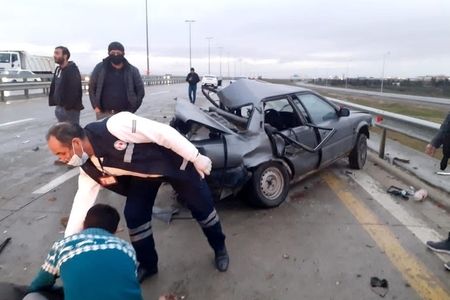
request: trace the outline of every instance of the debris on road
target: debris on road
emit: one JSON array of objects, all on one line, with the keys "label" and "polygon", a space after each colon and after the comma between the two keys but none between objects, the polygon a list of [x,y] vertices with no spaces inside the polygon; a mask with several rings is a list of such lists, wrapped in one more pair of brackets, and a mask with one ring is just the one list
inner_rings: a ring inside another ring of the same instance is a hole
[{"label": "debris on road", "polygon": [[391,165],[395,164],[395,160],[396,161],[409,164],[410,162],[410,160],[405,158],[399,157],[397,156],[391,157],[389,153],[386,153],[385,158]]},{"label": "debris on road", "polygon": [[7,245],[11,240],[11,237],[8,237],[7,239],[0,244],[0,253],[2,252]]},{"label": "debris on road", "polygon": [[450,176],[450,172],[439,171],[435,173],[438,175],[445,176]]},{"label": "debris on road", "polygon": [[380,279],[377,277],[371,277],[370,281],[370,285],[373,292],[380,296],[384,298],[388,292],[389,288],[389,285],[387,280],[385,279]]},{"label": "debris on road", "polygon": [[69,218],[68,216],[65,216],[60,219],[60,223],[65,229],[67,226],[67,225]]},{"label": "debris on road", "polygon": [[387,190],[386,192],[395,196],[399,196],[405,200],[409,200],[409,196],[411,196],[411,192],[408,191],[395,186],[390,186]]},{"label": "debris on road", "polygon": [[163,296],[159,297],[159,300],[183,300],[187,297],[183,296],[177,297],[176,295],[172,294],[167,294],[165,295],[161,295]]},{"label": "debris on road", "polygon": [[282,258],[283,256],[283,259],[288,259],[291,257],[287,254],[283,254]]},{"label": "debris on road", "polygon": [[22,144],[26,144],[30,142],[30,140],[26,140],[22,142]]},{"label": "debris on road", "polygon": [[425,189],[421,189],[417,191],[416,191],[413,196],[416,201],[423,201],[426,197],[427,199],[428,193]]},{"label": "debris on road", "polygon": [[32,151],[36,152],[39,151],[40,147],[39,149],[39,146],[37,146],[33,148]]},{"label": "debris on road", "polygon": [[38,217],[34,220],[38,221],[41,220],[48,217],[46,216],[48,215],[43,215]]}]

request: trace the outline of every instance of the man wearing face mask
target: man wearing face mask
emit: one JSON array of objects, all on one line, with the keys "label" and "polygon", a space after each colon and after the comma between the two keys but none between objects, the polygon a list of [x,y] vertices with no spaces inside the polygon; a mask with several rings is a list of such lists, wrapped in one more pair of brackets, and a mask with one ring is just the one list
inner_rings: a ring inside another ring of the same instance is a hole
[{"label": "man wearing face mask", "polygon": [[132,244],[135,249],[139,263],[138,276],[140,281],[157,273],[158,256],[156,252],[151,223],[153,205],[159,188],[162,182],[168,182],[191,211],[193,217],[197,220],[215,253],[215,266],[220,271],[227,271],[229,259],[225,244],[225,236],[222,231],[220,220],[214,206],[211,193],[204,179],[204,175],[209,175],[212,167],[210,159],[200,153],[196,147],[173,128],[165,124],[140,117],[129,112],[121,112],[102,120],[88,124],[84,129],[77,124],[59,123],[50,128],[47,135],[49,150],[62,161],[73,166],[81,166],[78,187],[65,233],[66,236],[79,232],[82,228],[82,221],[90,207],[95,203],[98,192],[103,187],[127,197],[124,213]]},{"label": "man wearing face mask", "polygon": [[144,85],[138,69],[130,64],[124,57],[125,53],[124,46],[118,42],[111,42],[108,47],[108,57],[96,65],[91,75],[89,85],[89,94],[91,103],[96,113],[97,120],[107,117],[122,111],[136,112],[142,103],[145,94]]}]

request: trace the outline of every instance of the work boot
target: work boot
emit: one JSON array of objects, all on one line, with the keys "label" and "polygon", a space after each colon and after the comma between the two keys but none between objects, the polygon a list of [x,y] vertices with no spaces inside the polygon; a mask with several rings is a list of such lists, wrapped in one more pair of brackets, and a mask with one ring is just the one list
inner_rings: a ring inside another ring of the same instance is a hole
[{"label": "work boot", "polygon": [[224,246],[221,250],[215,251],[215,263],[216,267],[220,272],[224,272],[227,271],[229,264],[229,255],[228,255],[226,247]]},{"label": "work boot", "polygon": [[158,273],[158,269],[159,268],[155,267],[151,269],[147,269],[140,265],[139,266],[137,270],[137,276],[139,283],[141,283],[148,278],[149,278]]},{"label": "work boot", "polygon": [[450,254],[450,232],[447,240],[436,242],[429,241],[426,243],[428,248],[436,252]]}]

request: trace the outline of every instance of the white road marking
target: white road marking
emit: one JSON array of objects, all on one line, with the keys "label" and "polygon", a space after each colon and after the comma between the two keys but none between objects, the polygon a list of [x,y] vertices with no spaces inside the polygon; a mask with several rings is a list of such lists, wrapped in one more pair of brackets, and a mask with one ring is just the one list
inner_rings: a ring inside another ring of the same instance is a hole
[{"label": "white road marking", "polygon": [[[355,171],[350,177],[363,188],[366,192],[370,194],[375,201],[376,201],[420,240],[425,245],[427,241],[440,241],[445,239],[434,229],[429,228],[425,222],[418,218],[413,216],[403,207],[400,204],[396,203],[390,195],[386,194],[377,181],[367,174],[361,171]],[[448,262],[449,258],[441,254],[437,253],[436,254],[443,262]]]},{"label": "white road marking", "polygon": [[79,167],[72,169],[60,176],[54,179],[47,184],[34,191],[33,194],[44,194],[50,191],[68,180],[79,174]]},{"label": "white road marking", "polygon": [[0,124],[0,127],[3,127],[17,124],[27,122],[32,121],[35,119],[33,118],[28,118],[26,119],[18,120],[4,123]]},{"label": "white road marking", "polygon": [[156,95],[169,93],[169,91],[162,91],[158,92],[150,93],[149,95],[153,96]]}]

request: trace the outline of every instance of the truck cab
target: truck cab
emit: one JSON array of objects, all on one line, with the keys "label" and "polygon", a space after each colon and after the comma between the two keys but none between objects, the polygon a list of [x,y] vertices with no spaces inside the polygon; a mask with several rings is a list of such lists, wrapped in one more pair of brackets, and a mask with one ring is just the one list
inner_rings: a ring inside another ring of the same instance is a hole
[{"label": "truck cab", "polygon": [[0,72],[4,71],[13,70],[20,70],[21,68],[20,58],[19,53],[15,52],[0,52]]}]

